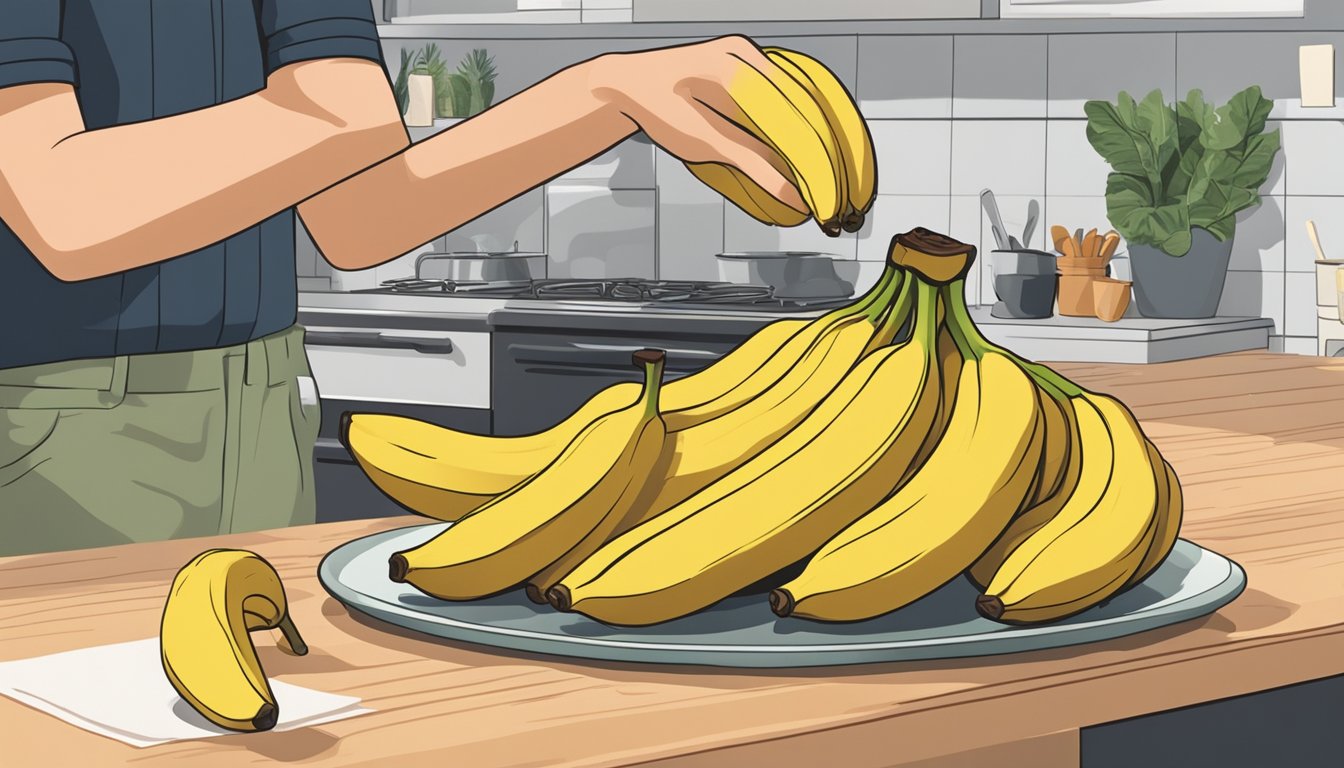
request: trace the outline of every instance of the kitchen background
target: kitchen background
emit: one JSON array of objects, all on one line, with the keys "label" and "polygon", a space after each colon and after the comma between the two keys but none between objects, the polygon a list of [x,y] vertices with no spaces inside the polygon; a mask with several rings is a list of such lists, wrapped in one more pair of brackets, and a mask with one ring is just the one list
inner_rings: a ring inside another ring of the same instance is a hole
[{"label": "kitchen background", "polygon": [[[1299,101],[1298,48],[1325,42],[1344,49],[1344,7],[1324,0],[1309,3],[1302,19],[989,20],[949,21],[634,23],[631,0],[516,0],[512,2],[374,2],[379,15],[394,21],[383,27],[385,56],[394,77],[402,52],[436,43],[450,69],[473,48],[487,48],[498,70],[496,102],[567,65],[605,51],[642,49],[736,31],[810,53],[828,65],[856,95],[879,152],[879,199],[859,235],[828,239],[812,224],[784,230],[760,225],[693,178],[677,160],[637,138],[409,255],[374,269],[344,274],[330,269],[300,232],[300,274],[307,289],[355,290],[414,273],[414,255],[429,250],[521,249],[547,252],[549,277],[633,276],[666,279],[733,280],[715,255],[726,250],[820,250],[850,261],[840,272],[861,290],[876,279],[890,236],[918,224],[979,244],[983,255],[994,247],[977,197],[984,187],[995,191],[1009,231],[1021,232],[1029,199],[1040,198],[1043,211],[1035,245],[1042,247],[1048,225],[1107,229],[1104,189],[1108,166],[1086,141],[1083,102],[1094,97],[1113,100],[1122,88],[1139,97],[1157,87],[1169,101],[1196,87],[1217,104],[1248,85],[1258,84],[1275,103],[1270,129],[1282,129],[1283,149],[1263,190],[1263,205],[1241,214],[1219,314],[1272,319],[1271,350],[1317,354],[1315,256],[1303,223],[1315,219],[1329,256],[1344,256],[1344,108],[1303,108]],[[648,19],[687,18],[714,12],[705,3],[649,3]],[[986,259],[980,259],[981,273],[967,283],[972,303],[994,301]],[[786,19],[793,6],[775,3],[763,13]],[[730,4],[743,19],[753,15],[751,2]],[[439,119],[434,129],[412,129],[417,139],[453,123]],[[945,3],[939,14],[961,14],[956,3]]]}]

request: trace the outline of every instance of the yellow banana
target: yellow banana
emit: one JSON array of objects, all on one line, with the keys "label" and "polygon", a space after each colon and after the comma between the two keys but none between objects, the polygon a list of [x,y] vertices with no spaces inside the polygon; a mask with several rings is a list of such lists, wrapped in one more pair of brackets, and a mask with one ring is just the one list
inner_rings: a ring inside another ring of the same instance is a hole
[{"label": "yellow banana", "polygon": [[794,183],[824,233],[837,237],[842,231],[841,221],[846,195],[842,182],[843,162],[837,140],[830,130],[821,108],[801,85],[776,66],[762,72],[743,61],[729,82],[728,93],[736,107],[736,113],[725,115],[728,120],[742,127],[772,149],[788,166]]},{"label": "yellow banana", "polygon": [[1160,492],[1157,518],[1153,541],[1135,573],[1126,583],[1126,588],[1139,583],[1159,567],[1170,553],[1177,540],[1183,513],[1183,494],[1178,477],[1171,465],[1164,460],[1156,448],[1150,443],[1149,447],[1150,459],[1155,467],[1159,468],[1157,472]]},{"label": "yellow banana", "polygon": [[1079,484],[1058,514],[1021,542],[997,570],[975,605],[984,616],[1007,623],[1033,623],[1059,619],[1082,611],[1112,597],[1126,585],[1142,563],[1156,532],[1158,493],[1156,475],[1145,439],[1129,411],[1111,398],[1080,390],[1073,399],[1085,456]]},{"label": "yellow banana", "polygon": [[520,486],[471,513],[428,542],[390,556],[390,576],[394,582],[408,583],[429,595],[452,600],[474,599],[516,586],[584,541],[610,515],[618,520],[631,511],[649,472],[662,453],[666,430],[657,410],[665,354],[652,349],[635,353],[635,364],[643,368],[644,382],[640,398],[626,408],[601,416],[579,433],[554,462]]},{"label": "yellow banana", "polygon": [[[763,189],[753,180],[735,167],[719,163],[710,162],[706,163],[686,163],[687,168],[701,181],[718,192],[749,216],[765,224],[784,227],[792,227],[800,225],[810,217],[808,213],[799,211],[785,204]],[[783,174],[788,178],[788,171]]]},{"label": "yellow banana", "polygon": [[896,294],[895,302],[880,298],[867,314],[846,319],[827,331],[801,358],[769,387],[735,409],[672,435],[670,466],[650,506],[655,514],[674,506],[746,462],[793,429],[827,396],[867,351],[888,344],[908,318],[911,294],[909,281],[893,280],[887,292]]},{"label": "yellow banana", "polygon": [[806,54],[788,49],[766,47],[765,51],[770,58],[804,87],[820,107],[838,144],[847,193],[846,208],[841,220],[843,230],[854,233],[860,230],[875,198],[877,178],[876,157],[867,124],[860,114],[852,95],[827,67]]},{"label": "yellow banana", "polygon": [[175,575],[161,620],[160,637],[162,667],[172,686],[196,711],[216,725],[236,731],[260,731],[272,729],[278,720],[277,704],[248,633],[253,630],[280,628],[294,653],[305,654],[308,650],[289,617],[284,589],[274,568],[257,554],[241,550],[211,549],[196,556]]},{"label": "yellow banana", "polygon": [[936,290],[921,283],[917,286],[916,321],[910,341],[878,349],[859,362],[820,405],[793,430],[750,461],[677,506],[636,527],[599,549],[549,591],[547,598],[560,610],[573,610],[613,625],[646,625],[694,612],[807,556],[822,542],[871,508],[902,482],[936,413],[940,390],[937,362]]},{"label": "yellow banana", "polygon": [[[986,550],[1022,506],[1033,482],[1038,477],[1042,451],[1040,409],[1036,387],[1030,377],[1011,359],[991,349],[977,349],[957,333],[957,324],[950,328],[963,357],[954,409],[937,447],[909,481],[886,500],[828,541],[808,562],[802,573],[770,594],[770,606],[779,616],[796,616],[825,621],[857,621],[896,610],[923,597],[957,576],[969,563]],[[948,290],[961,296],[965,287],[955,281]]]}]

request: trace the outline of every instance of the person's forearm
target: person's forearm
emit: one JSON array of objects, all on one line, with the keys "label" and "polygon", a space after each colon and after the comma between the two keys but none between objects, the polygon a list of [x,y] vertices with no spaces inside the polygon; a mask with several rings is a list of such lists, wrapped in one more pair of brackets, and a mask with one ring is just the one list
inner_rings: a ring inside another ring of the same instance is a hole
[{"label": "person's forearm", "polygon": [[570,67],[473,118],[416,145],[304,202],[299,209],[304,222],[326,259],[340,269],[358,269],[387,261],[459,226],[610,148],[637,130],[634,123],[603,99],[599,59]]},{"label": "person's forearm", "polygon": [[[70,100],[52,96],[27,105],[23,116],[29,126],[67,126],[66,136],[33,157],[6,162],[8,183],[0,183],[0,195],[14,195],[6,209],[19,212],[5,218],[57,278],[76,280],[118,272],[187,253],[223,239],[289,207],[324,188],[402,149],[407,142],[380,67],[372,62],[344,61],[307,62],[274,74],[266,90],[223,104],[161,119],[86,132]],[[377,99],[386,93],[387,110]]]}]

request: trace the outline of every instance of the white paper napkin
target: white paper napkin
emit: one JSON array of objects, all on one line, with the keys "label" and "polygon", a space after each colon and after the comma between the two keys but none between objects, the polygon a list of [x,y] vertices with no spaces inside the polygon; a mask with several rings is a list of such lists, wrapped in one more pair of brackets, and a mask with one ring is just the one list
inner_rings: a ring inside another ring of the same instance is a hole
[{"label": "white paper napkin", "polygon": [[[158,638],[102,646],[21,660],[0,663],[0,693],[84,729],[140,748],[180,740],[208,738],[238,733],[211,724],[182,699],[167,680],[161,664]],[[274,731],[285,731],[334,721],[373,711],[361,706],[358,697],[330,694],[271,679],[280,717]]]}]

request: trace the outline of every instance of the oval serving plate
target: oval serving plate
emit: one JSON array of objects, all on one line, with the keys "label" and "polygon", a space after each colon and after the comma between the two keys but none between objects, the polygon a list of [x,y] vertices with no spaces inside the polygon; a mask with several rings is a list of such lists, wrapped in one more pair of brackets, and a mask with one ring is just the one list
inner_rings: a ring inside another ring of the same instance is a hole
[{"label": "oval serving plate", "polygon": [[1065,620],[1029,627],[1002,625],[979,616],[972,607],[977,591],[962,577],[908,607],[879,618],[847,624],[827,624],[773,615],[763,594],[736,595],[691,616],[649,627],[613,627],[574,613],[561,613],[529,602],[521,589],[471,602],[445,602],[388,579],[388,557],[394,552],[417,545],[445,529],[448,524],[438,523],[377,533],[348,542],[331,551],[319,565],[319,580],[331,595],[351,609],[397,626],[451,640],[499,648],[593,660],[761,668],[826,666],[991,655],[1086,644],[1154,629],[1207,615],[1233,600],[1246,587],[1245,573],[1234,561],[1181,539],[1164,564],[1145,581],[1108,602]]}]

